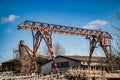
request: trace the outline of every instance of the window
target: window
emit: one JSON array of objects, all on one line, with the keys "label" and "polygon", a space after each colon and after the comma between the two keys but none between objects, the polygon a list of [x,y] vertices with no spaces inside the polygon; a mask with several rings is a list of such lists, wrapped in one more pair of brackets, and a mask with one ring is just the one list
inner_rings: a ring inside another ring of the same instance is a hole
[{"label": "window", "polygon": [[[57,64],[58,68],[65,68],[69,67],[69,62],[68,61],[66,62],[58,62]],[[53,62],[52,64],[52,68],[54,68]]]},{"label": "window", "polygon": [[65,68],[69,67],[69,62],[61,62],[61,68]]}]

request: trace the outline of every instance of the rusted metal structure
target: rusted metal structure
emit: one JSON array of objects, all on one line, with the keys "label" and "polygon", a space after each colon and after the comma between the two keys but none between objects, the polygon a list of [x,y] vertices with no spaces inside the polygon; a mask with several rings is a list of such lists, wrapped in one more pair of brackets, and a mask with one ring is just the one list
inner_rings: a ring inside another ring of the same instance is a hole
[{"label": "rusted metal structure", "polygon": [[52,58],[53,62],[57,75],[58,79],[59,77],[59,72],[55,59],[53,52],[52,41],[52,33],[65,34],[73,35],[78,36],[83,36],[90,41],[90,50],[89,57],[88,66],[90,66],[90,64],[93,52],[96,47],[96,46],[99,42],[99,45],[103,50],[107,58],[110,60],[110,55],[109,57],[110,52],[111,42],[112,36],[107,32],[97,30],[93,30],[87,29],[78,28],[67,26],[52,24],[45,23],[41,22],[38,22],[27,20],[18,25],[18,29],[31,30],[33,38],[33,47],[32,54],[33,52],[32,61],[31,73],[33,73],[35,69],[34,64],[35,66],[36,52],[40,44],[42,39],[44,39],[45,42],[48,47],[49,50]]}]

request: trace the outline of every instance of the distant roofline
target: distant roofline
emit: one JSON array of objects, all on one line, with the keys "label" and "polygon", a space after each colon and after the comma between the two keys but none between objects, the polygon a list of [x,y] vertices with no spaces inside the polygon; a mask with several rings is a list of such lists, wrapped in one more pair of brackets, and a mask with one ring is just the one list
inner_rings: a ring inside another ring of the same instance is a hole
[{"label": "distant roofline", "polygon": [[[55,57],[55,59],[59,57],[61,57],[71,60],[77,61],[78,62],[83,61],[87,62],[88,60],[87,58],[86,60],[71,58],[74,57],[81,57],[86,58],[84,57],[89,58],[89,56],[68,56],[64,55],[66,56],[62,55],[59,55]],[[105,59],[106,57],[98,57],[94,56],[91,58],[98,58],[101,59],[102,58],[106,61]],[[46,63],[42,65],[44,65],[52,61],[52,59],[51,59]],[[99,61],[95,61],[91,60],[93,62],[97,62]],[[99,59],[97,59],[97,60],[98,60]]]},{"label": "distant roofline", "polygon": [[[89,56],[77,56],[76,54],[75,56],[73,55],[73,56],[69,56],[69,55],[68,56],[67,55],[59,55],[55,57],[55,59],[59,57],[67,58],[67,59],[73,60],[78,62],[80,62],[80,61],[88,61]],[[43,55],[41,55],[37,57],[43,57],[44,59],[48,59],[49,61],[47,63],[49,63],[50,61],[52,61],[51,57],[43,56]],[[92,57],[91,61],[96,62],[98,61],[92,60],[93,58],[99,58],[100,59],[101,58],[105,59],[106,57],[97,57],[97,56],[94,56]],[[18,59],[10,59],[10,60],[1,63],[2,65],[3,63],[9,63],[9,62],[12,62]],[[80,58],[78,59],[78,57]],[[84,59],[82,59],[83,57]],[[49,58],[49,59],[48,58]],[[97,59],[98,60],[98,59]],[[45,64],[46,64],[46,63]]]}]

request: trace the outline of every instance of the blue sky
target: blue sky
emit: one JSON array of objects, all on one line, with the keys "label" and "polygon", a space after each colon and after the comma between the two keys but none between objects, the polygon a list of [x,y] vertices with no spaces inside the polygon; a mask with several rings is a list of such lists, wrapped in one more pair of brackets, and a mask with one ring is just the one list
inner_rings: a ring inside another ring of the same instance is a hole
[{"label": "blue sky", "polygon": [[[17,25],[25,20],[32,20],[36,21],[43,22],[58,24],[76,27],[94,29],[100,29],[104,31],[109,31],[107,32],[112,33],[112,29],[111,24],[117,24],[118,22],[115,16],[116,12],[120,11],[120,0],[0,0],[0,62],[2,62],[13,58],[13,48],[17,48],[20,40],[24,40],[25,44],[29,46],[30,47],[32,47],[32,39],[31,32],[29,31],[21,30],[17,30]],[[76,36],[65,35],[57,34],[53,34],[53,43],[58,42],[66,49],[66,55],[89,55],[89,41],[87,41],[84,37]],[[95,56],[99,56],[104,55],[101,49],[96,49],[95,53],[94,54]],[[43,41],[39,49],[40,51],[42,50],[44,45],[45,45]]]}]

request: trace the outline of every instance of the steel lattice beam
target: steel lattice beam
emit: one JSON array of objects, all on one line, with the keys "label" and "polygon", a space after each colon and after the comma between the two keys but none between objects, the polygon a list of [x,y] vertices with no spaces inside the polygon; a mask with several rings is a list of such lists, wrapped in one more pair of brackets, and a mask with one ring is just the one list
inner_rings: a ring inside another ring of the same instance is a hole
[{"label": "steel lattice beam", "polygon": [[18,25],[18,29],[33,30],[39,31],[38,30],[40,31],[44,29],[45,30],[55,32],[53,33],[67,34],[79,36],[85,36],[89,35],[90,36],[94,36],[98,37],[101,36],[105,38],[112,39],[111,35],[107,32],[103,31],[95,30],[86,29],[78,28],[67,26],[58,25],[54,24],[50,24],[41,22],[27,21],[29,20],[25,21],[22,23]]}]

